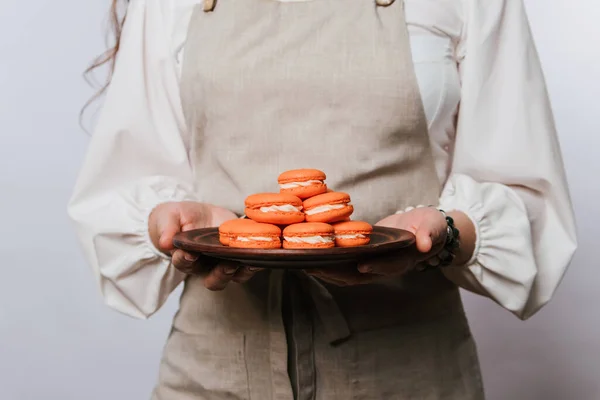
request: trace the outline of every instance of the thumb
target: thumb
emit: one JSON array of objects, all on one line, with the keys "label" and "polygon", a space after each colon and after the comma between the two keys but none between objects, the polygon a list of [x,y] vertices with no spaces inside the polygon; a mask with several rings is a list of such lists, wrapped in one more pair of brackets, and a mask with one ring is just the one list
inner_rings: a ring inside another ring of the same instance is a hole
[{"label": "thumb", "polygon": [[173,239],[175,235],[181,231],[181,226],[180,217],[178,213],[169,213],[159,224],[159,244],[160,250],[167,252],[174,250]]},{"label": "thumb", "polygon": [[432,250],[433,242],[431,237],[432,233],[431,229],[427,226],[420,226],[415,235],[416,237],[416,247],[420,253],[427,253]]}]

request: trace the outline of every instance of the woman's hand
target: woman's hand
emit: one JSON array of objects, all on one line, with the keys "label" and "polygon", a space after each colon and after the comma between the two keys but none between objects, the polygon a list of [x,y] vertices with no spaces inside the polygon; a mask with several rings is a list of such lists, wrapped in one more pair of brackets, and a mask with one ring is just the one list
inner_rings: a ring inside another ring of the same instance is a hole
[{"label": "woman's hand", "polygon": [[443,249],[447,236],[447,223],[443,213],[433,207],[421,207],[399,214],[391,215],[380,221],[375,225],[406,230],[414,234],[416,238],[415,247],[412,251],[401,252],[398,256],[372,259],[360,264],[357,269],[362,273],[372,273],[386,276],[403,274],[414,269],[418,263],[428,260],[436,256]]},{"label": "woman's hand", "polygon": [[323,269],[309,272],[310,274],[330,283],[342,286],[364,284],[369,283],[387,276],[399,276],[414,269],[418,263],[426,261],[436,256],[443,248],[446,241],[447,231],[447,223],[443,214],[437,209],[430,207],[421,207],[404,213],[388,216],[380,221],[375,225],[408,230],[416,236],[416,243],[414,247],[386,257],[367,260],[358,265],[357,270],[348,268],[332,270]]},{"label": "woman's hand", "polygon": [[157,249],[172,257],[173,266],[186,274],[200,274],[205,276],[204,281],[205,287],[211,290],[223,290],[230,281],[242,283],[250,279],[259,269],[248,267],[243,267],[234,263],[217,262],[213,259],[203,257],[177,249],[173,245],[173,238],[179,232],[208,227],[216,227],[228,220],[237,219],[236,215],[230,211],[222,208],[207,204],[195,202],[170,202],[157,205],[150,214],[148,226],[151,241]]}]

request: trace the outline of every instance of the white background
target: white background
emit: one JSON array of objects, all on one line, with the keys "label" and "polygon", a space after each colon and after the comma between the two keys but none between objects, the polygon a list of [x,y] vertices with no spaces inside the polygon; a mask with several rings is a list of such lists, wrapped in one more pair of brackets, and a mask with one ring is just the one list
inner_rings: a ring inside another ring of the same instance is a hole
[{"label": "white background", "polygon": [[[90,272],[78,249],[64,210],[89,138],[78,126],[77,113],[91,92],[80,77],[89,59],[103,49],[102,24],[109,1],[1,0],[0,11],[0,254],[0,400],[135,400],[148,398],[156,377],[159,358],[179,296],[174,295],[164,309],[149,321],[138,321],[119,315],[103,305]],[[598,247],[600,235],[600,187],[596,172],[600,171],[600,37],[600,2],[596,0],[525,0],[548,81],[578,219],[580,247],[571,268],[552,302],[529,322],[521,322],[487,300],[466,294],[467,308],[478,343],[489,399],[494,400],[600,400],[600,305]]]}]

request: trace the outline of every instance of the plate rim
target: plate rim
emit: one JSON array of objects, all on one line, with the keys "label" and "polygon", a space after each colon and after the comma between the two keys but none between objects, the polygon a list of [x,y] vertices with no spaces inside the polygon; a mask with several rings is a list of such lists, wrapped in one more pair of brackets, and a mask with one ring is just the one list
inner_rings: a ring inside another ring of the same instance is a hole
[{"label": "plate rim", "polygon": [[384,233],[386,232],[391,233],[400,237],[400,239],[392,241],[353,247],[337,247],[322,249],[258,249],[234,248],[221,245],[220,246],[197,243],[190,245],[189,236],[197,233],[214,234],[218,235],[218,227],[203,228],[186,231],[176,234],[173,240],[173,245],[177,248],[190,252],[210,255],[212,257],[248,257],[265,260],[282,259],[292,259],[300,257],[309,259],[323,257],[346,257],[350,258],[368,254],[381,253],[388,251],[398,250],[409,247],[416,242],[416,237],[412,232],[402,229],[387,227],[375,226],[374,230]]}]

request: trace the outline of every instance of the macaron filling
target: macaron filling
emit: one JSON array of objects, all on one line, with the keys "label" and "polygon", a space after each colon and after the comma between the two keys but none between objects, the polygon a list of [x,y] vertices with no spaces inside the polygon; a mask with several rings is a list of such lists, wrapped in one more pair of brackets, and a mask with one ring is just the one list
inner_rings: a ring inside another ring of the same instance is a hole
[{"label": "macaron filling", "polygon": [[280,186],[281,189],[292,189],[300,187],[306,187],[314,185],[319,185],[324,184],[324,180],[306,180],[308,181],[291,182],[285,183],[281,183]]},{"label": "macaron filling", "polygon": [[260,211],[265,213],[274,212],[299,212],[302,210],[302,206],[295,206],[291,204],[285,204],[281,205],[276,205],[266,206],[260,207]]},{"label": "macaron filling", "polygon": [[335,238],[338,239],[346,240],[359,239],[363,239],[368,237],[367,235],[363,234],[336,234]]},{"label": "macaron filling", "polygon": [[284,236],[284,240],[291,243],[319,244],[324,243],[326,244],[334,242],[335,239],[333,235],[321,236],[323,235],[317,235],[313,236]]},{"label": "macaron filling", "polygon": [[280,237],[271,237],[251,236],[237,236],[235,240],[242,242],[251,242],[255,241],[266,242],[278,241]]},{"label": "macaron filling", "polygon": [[349,203],[345,203],[341,204],[330,204],[313,207],[313,208],[305,210],[305,214],[309,215],[313,215],[333,210],[342,209],[350,205]]}]

